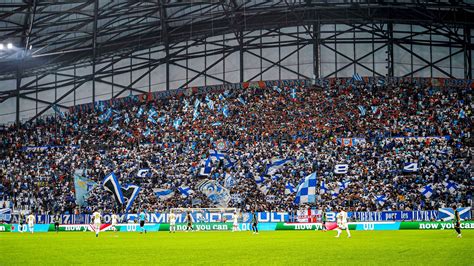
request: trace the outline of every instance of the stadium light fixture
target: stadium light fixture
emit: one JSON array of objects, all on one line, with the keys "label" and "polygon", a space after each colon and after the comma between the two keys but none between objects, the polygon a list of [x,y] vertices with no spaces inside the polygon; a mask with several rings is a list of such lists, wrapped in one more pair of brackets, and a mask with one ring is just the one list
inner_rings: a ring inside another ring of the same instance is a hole
[{"label": "stadium light fixture", "polygon": [[3,50],[4,48],[4,46],[1,42],[0,44],[0,50]]},{"label": "stadium light fixture", "polygon": [[12,43],[8,43],[7,46],[8,49],[12,49],[13,48],[13,44]]}]

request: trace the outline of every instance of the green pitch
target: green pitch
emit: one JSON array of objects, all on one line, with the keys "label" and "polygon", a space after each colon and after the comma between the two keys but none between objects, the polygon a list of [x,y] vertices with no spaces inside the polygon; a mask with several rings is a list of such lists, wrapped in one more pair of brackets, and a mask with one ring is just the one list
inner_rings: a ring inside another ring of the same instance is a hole
[{"label": "green pitch", "polygon": [[474,231],[464,230],[462,239],[457,239],[454,230],[448,231],[352,231],[352,238],[348,239],[344,232],[340,239],[333,238],[336,232],[294,231],[262,232],[258,235],[253,235],[249,232],[179,232],[175,234],[164,232],[155,232],[146,234],[130,233],[115,233],[111,232],[101,233],[98,239],[92,232],[44,233],[31,234],[6,233],[0,234],[0,265],[21,264],[46,264],[50,265],[65,264],[117,264],[121,265],[140,264],[174,265],[179,264],[235,264],[239,265],[248,264],[297,265],[338,264],[391,265],[395,264],[456,265],[474,265]]}]

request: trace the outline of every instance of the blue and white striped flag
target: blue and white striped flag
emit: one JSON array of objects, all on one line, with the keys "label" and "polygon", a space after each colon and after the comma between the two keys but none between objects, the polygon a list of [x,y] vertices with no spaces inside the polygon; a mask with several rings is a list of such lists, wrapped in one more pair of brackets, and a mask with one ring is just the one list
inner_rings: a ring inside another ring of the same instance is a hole
[{"label": "blue and white striped flag", "polygon": [[168,199],[174,196],[174,191],[169,189],[163,189],[159,188],[157,189],[153,189],[153,191],[155,195],[158,199],[163,201]]},{"label": "blue and white striped flag", "polygon": [[138,118],[142,116],[144,112],[143,106],[142,108],[141,106],[137,112],[136,117],[138,117]]},{"label": "blue and white striped flag", "polygon": [[177,118],[173,123],[173,127],[177,130],[178,130],[182,122],[182,119],[181,118]]},{"label": "blue and white striped flag", "polygon": [[264,176],[262,175],[256,175],[255,174],[254,179],[256,183],[256,184],[260,184],[264,182],[265,180]]},{"label": "blue and white striped flag", "polygon": [[129,124],[130,120],[129,114],[127,113],[125,113],[125,117],[124,122],[127,124]]},{"label": "blue and white striped flag", "polygon": [[99,121],[102,123],[109,120],[112,116],[113,113],[112,108],[108,108],[108,110],[104,113],[99,116]]},{"label": "blue and white striped flag", "polygon": [[294,185],[288,181],[285,186],[285,195],[287,195],[292,194],[296,192]]},{"label": "blue and white striped flag", "polygon": [[152,116],[148,116],[148,119],[147,120],[152,123],[155,124],[157,124],[157,122]]},{"label": "blue and white striped flag", "polygon": [[197,97],[194,104],[194,109],[198,109],[201,102]]},{"label": "blue and white striped flag", "polygon": [[238,101],[244,105],[246,105],[247,104],[245,100],[241,95],[239,98],[238,96]]},{"label": "blue and white striped flag", "polygon": [[229,110],[227,105],[225,105],[222,110],[223,114],[226,118],[229,117],[230,113],[229,115]]},{"label": "blue and white striped flag", "polygon": [[269,164],[266,165],[266,169],[265,174],[268,175],[274,175],[275,172],[280,169],[284,167],[284,165],[291,163],[292,163],[292,159],[290,158],[280,159],[282,158],[272,158]]},{"label": "blue and white striped flag", "polygon": [[282,91],[281,88],[280,88],[277,86],[273,86],[273,89],[279,93],[283,92]]},{"label": "blue and white striped flag", "polygon": [[156,115],[157,115],[157,111],[152,107],[148,112],[149,118],[150,116],[153,117]]},{"label": "blue and white striped flag", "polygon": [[162,125],[164,125],[166,122],[166,117],[164,116],[162,116],[158,118],[158,122]]},{"label": "blue and white striped flag", "polygon": [[352,79],[355,81],[363,81],[362,77],[357,73],[355,73],[354,75],[353,73]]},{"label": "blue and white striped flag", "polygon": [[365,107],[364,107],[361,105],[359,105],[358,108],[360,112],[361,116],[365,116],[366,115],[366,111]]},{"label": "blue and white striped flag", "polygon": [[140,187],[136,185],[130,184],[131,185],[126,185],[121,187],[122,193],[124,199],[124,203],[126,208],[126,213],[128,213],[128,212],[141,189]]},{"label": "blue and white striped flag", "polygon": [[150,128],[146,128],[146,130],[142,133],[144,137],[148,137],[151,133],[151,132]]},{"label": "blue and white striped flag", "polygon": [[60,119],[64,119],[65,117],[65,115],[64,114],[56,104],[54,104],[53,107],[53,109],[55,112],[60,118]]},{"label": "blue and white striped flag", "polygon": [[316,188],[317,182],[316,177],[316,173],[313,173],[304,178],[303,182],[299,185],[297,190],[297,194],[294,201],[295,204],[311,203],[315,203],[316,199]]},{"label": "blue and white striped flag", "polygon": [[223,100],[227,99],[221,94],[220,93],[218,97],[219,99],[219,100],[223,101]]},{"label": "blue and white striped flag", "polygon": [[433,192],[432,186],[433,185],[429,184],[419,190],[423,196],[427,197],[425,198],[430,198],[432,196]]},{"label": "blue and white striped flag", "polygon": [[193,117],[192,121],[194,121],[199,118],[199,110],[198,109],[194,109],[193,113]]},{"label": "blue and white striped flag", "polygon": [[221,126],[222,124],[222,122],[218,121],[211,124],[213,126]]}]

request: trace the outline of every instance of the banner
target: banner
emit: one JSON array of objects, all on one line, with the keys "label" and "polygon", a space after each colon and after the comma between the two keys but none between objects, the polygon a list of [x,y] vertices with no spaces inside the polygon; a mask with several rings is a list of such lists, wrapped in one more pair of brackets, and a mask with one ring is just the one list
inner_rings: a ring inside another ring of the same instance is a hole
[{"label": "banner", "polygon": [[[454,224],[449,222],[354,222],[348,224],[349,230],[362,231],[402,230],[454,230]],[[295,223],[271,222],[269,223],[258,223],[258,229],[262,231],[312,230],[324,230],[322,223]],[[231,231],[234,225],[229,222],[210,222],[208,223],[194,223],[192,228],[196,231]],[[94,232],[94,227],[90,224],[73,224],[71,225],[60,225],[59,232]],[[135,223],[122,223],[115,226],[118,232],[140,232],[139,224]],[[169,224],[165,223],[146,223],[144,227],[148,232],[169,231]],[[35,225],[35,232],[55,232],[54,224],[45,224],[43,225]],[[6,224],[0,226],[0,232],[20,232],[18,224]],[[465,221],[461,223],[461,230],[474,229],[474,221]],[[251,223],[242,222],[237,224],[240,231],[247,231],[251,230]],[[186,223],[176,223],[176,231],[186,231]],[[110,224],[102,224],[100,230],[102,232],[114,230]],[[27,233],[28,229],[28,225],[23,225],[22,230]]]}]

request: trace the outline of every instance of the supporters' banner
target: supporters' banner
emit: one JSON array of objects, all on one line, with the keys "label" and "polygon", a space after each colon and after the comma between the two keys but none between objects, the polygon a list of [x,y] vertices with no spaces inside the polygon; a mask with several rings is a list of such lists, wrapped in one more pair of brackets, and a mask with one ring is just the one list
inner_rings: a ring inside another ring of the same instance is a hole
[{"label": "supporters' banner", "polygon": [[406,173],[414,173],[418,171],[418,163],[416,162],[412,162],[414,163],[405,163],[403,168],[403,172]]},{"label": "supporters' banner", "polygon": [[374,221],[402,221],[406,220],[415,221],[424,221],[437,220],[439,212],[436,210],[428,210],[426,211],[393,211],[371,212],[355,212],[349,213],[355,221],[371,222]]},{"label": "supporters' banner", "polygon": [[103,188],[107,191],[113,194],[113,195],[115,199],[118,204],[123,205],[124,203],[124,198],[123,196],[121,187],[114,173],[112,172],[105,177],[102,183]]},{"label": "supporters' banner", "polygon": [[347,146],[349,147],[358,145],[364,143],[366,143],[366,139],[364,138],[336,138],[336,141],[337,145],[343,146]]},{"label": "supporters' banner", "polygon": [[87,178],[80,175],[78,171],[77,170],[74,174],[75,195],[76,197],[76,204],[80,206],[87,206],[87,202],[86,201],[89,196],[90,192],[91,191],[98,185],[97,183]]},{"label": "supporters' banner", "polygon": [[2,208],[4,209],[0,209],[0,222],[2,221],[6,222],[10,222],[11,221],[11,217],[12,211],[10,208]]},{"label": "supporters' banner", "polygon": [[126,207],[127,214],[137,196],[140,191],[140,187],[139,187],[136,185],[125,185],[127,186],[122,186],[121,189],[124,201],[124,203]]},{"label": "supporters' banner", "polygon": [[69,148],[76,149],[80,147],[78,145],[62,146],[53,146],[47,145],[49,146],[26,146],[21,148],[22,151],[33,152],[41,152],[45,150],[52,149],[64,149]]},{"label": "supporters' banner", "polygon": [[347,174],[349,167],[349,165],[347,164],[336,164],[334,168],[334,173],[337,174]]},{"label": "supporters' banner", "polygon": [[226,207],[231,198],[230,195],[229,190],[219,184],[214,180],[205,179],[200,182],[197,185],[198,190],[200,191],[207,196],[212,203],[217,207]]},{"label": "supporters' banner", "polygon": [[[451,221],[455,219],[454,209],[450,208],[441,208],[437,210],[439,211],[438,215],[438,219],[442,221]],[[460,207],[462,208],[457,208],[457,210],[462,221],[463,220],[467,220],[471,219],[471,207]]]}]

